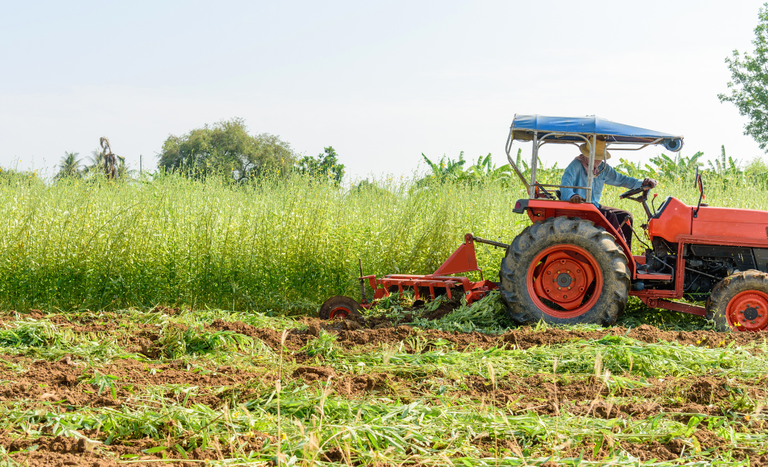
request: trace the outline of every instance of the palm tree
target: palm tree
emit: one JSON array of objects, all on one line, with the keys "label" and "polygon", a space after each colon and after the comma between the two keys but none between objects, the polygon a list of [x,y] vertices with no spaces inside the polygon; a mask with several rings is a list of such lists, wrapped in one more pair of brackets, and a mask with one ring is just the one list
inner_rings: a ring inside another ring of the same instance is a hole
[{"label": "palm tree", "polygon": [[76,157],[80,154],[79,153],[71,152],[65,152],[65,156],[61,160],[59,164],[59,170],[56,176],[56,179],[71,178],[82,178],[81,160]]},{"label": "palm tree", "polygon": [[92,151],[92,156],[88,157],[88,164],[86,167],[86,172],[90,174],[104,173],[104,155],[102,151],[98,150]]},{"label": "palm tree", "polygon": [[118,164],[116,168],[116,178],[121,180],[132,179],[136,172],[137,171],[129,169],[126,163],[124,158],[120,156],[116,156],[118,159]]},{"label": "palm tree", "polygon": [[[106,159],[104,151],[99,149],[92,151],[92,155],[87,158],[87,164],[84,171],[90,176],[97,175],[101,175],[110,178],[111,170],[107,169],[108,165]],[[115,167],[114,178],[119,179],[126,179],[131,178],[135,175],[135,170],[130,170],[125,162],[125,158],[114,154],[117,164]]]}]

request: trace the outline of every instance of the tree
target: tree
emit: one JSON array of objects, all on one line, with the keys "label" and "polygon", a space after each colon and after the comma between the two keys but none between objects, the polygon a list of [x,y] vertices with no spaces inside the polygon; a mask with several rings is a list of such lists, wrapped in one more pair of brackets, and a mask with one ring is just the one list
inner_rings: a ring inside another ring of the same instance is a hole
[{"label": "tree", "polygon": [[755,38],[752,42],[755,48],[752,56],[747,53],[741,54],[734,49],[732,57],[724,59],[732,75],[732,80],[728,84],[730,95],[721,94],[717,95],[721,102],[732,102],[738,109],[740,114],[748,117],[750,121],[744,126],[744,134],[749,135],[759,144],[760,148],[767,151],[768,143],[768,2],[761,7],[758,15],[759,21],[755,31]]},{"label": "tree", "polygon": [[101,153],[104,161],[103,169],[104,173],[108,179],[114,179],[118,177],[118,161],[120,161],[120,165],[125,169],[125,159],[122,157],[117,155],[112,152],[108,138],[104,137],[100,137],[100,145],[102,149]]},{"label": "tree", "polygon": [[59,170],[54,179],[60,180],[66,178],[73,178],[77,179],[82,178],[83,175],[81,165],[81,160],[76,157],[80,154],[79,153],[69,152],[65,152],[65,156],[61,160],[59,164]]},{"label": "tree", "polygon": [[[104,150],[97,149],[91,152],[91,156],[87,157],[87,163],[84,170],[84,175],[91,177],[96,176],[100,176],[112,178],[112,169],[111,165],[107,163],[107,159]],[[134,177],[136,170],[129,170],[124,158],[113,154],[116,159],[117,164],[114,168],[114,178],[118,180],[123,180]]]},{"label": "tree", "polygon": [[202,177],[214,174],[225,174],[232,177],[237,181],[241,181],[270,174],[285,175],[295,162],[295,156],[289,144],[270,134],[249,135],[243,119],[235,118],[192,130],[184,136],[169,136],[164,143],[160,154],[159,167],[168,171],[178,171],[189,177]]},{"label": "tree", "polygon": [[124,158],[119,157],[116,169],[116,178],[122,180],[126,179],[131,178],[135,175],[136,171],[134,170],[129,170]]},{"label": "tree", "polygon": [[103,152],[97,149],[91,152],[91,156],[88,157],[88,166],[87,164],[85,170],[88,175],[99,174],[99,173],[103,174],[104,160],[104,156]]},{"label": "tree", "polygon": [[340,184],[344,174],[345,166],[338,163],[338,156],[333,147],[329,146],[324,148],[324,152],[315,157],[305,156],[298,162],[296,167],[299,173],[306,174],[315,177],[326,177],[337,185]]}]

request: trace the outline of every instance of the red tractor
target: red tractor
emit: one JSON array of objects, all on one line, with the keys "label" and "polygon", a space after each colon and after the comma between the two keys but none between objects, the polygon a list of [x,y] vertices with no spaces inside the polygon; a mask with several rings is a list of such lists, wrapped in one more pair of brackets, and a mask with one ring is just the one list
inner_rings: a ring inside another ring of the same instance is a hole
[{"label": "red tractor", "polygon": [[[704,203],[704,186],[697,168],[695,179],[700,194],[697,206],[689,206],[670,196],[653,213],[647,204],[649,187],[631,190],[619,196],[641,203],[649,220],[642,225],[650,241],[644,255],[633,256],[624,238],[592,203],[573,204],[558,197],[558,185],[538,183],[536,173],[539,149],[546,144],[590,144],[589,168],[595,160],[594,148],[599,139],[613,150],[638,150],[651,145],[662,145],[674,153],[682,148],[682,137],[615,123],[594,117],[573,118],[515,115],[505,148],[509,162],[526,187],[529,198],[516,201],[515,212],[527,214],[533,223],[513,240],[500,267],[501,294],[511,316],[518,324],[536,322],[613,324],[626,305],[629,295],[637,296],[648,306],[704,316],[714,321],[719,330],[762,331],[768,326],[768,211],[711,207]],[[509,153],[515,141],[533,142],[529,181],[518,169]],[[591,198],[593,176],[591,172],[585,187],[568,187],[587,190],[586,200]],[[697,302],[706,301],[706,307],[675,301],[681,299]]]}]

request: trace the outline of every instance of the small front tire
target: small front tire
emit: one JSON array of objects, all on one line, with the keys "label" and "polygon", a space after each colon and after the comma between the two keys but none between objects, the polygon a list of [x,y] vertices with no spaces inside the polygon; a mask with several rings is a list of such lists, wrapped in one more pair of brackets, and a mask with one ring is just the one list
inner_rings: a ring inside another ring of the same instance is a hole
[{"label": "small front tire", "polygon": [[333,296],[324,302],[319,311],[319,318],[328,320],[339,319],[350,319],[359,318],[361,315],[360,311],[361,309],[360,305],[352,298],[344,296]]},{"label": "small front tire", "polygon": [[758,332],[768,329],[768,274],[754,269],[730,275],[721,281],[713,288],[706,305],[706,318],[714,321],[716,330],[723,332],[731,331],[750,332]]}]

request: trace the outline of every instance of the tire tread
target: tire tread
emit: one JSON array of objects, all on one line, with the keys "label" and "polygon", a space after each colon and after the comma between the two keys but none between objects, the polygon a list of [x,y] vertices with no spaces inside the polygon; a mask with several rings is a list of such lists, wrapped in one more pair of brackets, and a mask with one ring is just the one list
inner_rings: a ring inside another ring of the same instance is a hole
[{"label": "tire tread", "polygon": [[[630,280],[626,257],[611,235],[600,227],[585,219],[560,216],[537,222],[528,227],[516,237],[508,249],[499,274],[502,282],[501,296],[507,307],[508,315],[518,324],[532,323],[541,320],[555,324],[576,323],[592,323],[604,325],[613,325],[627,303]],[[592,245],[598,255],[593,255],[598,262],[604,264],[603,270],[604,296],[600,298],[592,309],[577,317],[569,319],[556,318],[544,313],[535,306],[528,295],[525,280],[530,263],[537,253],[550,246],[559,243],[571,243],[582,247]]]}]

